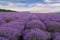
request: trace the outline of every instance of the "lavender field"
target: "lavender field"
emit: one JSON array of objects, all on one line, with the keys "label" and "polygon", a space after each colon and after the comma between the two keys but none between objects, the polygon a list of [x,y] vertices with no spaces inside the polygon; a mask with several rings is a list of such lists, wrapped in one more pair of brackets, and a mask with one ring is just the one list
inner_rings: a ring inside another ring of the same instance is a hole
[{"label": "lavender field", "polygon": [[13,12],[0,12],[0,40],[60,40],[60,14],[56,14],[55,12],[55,14],[53,13],[49,14],[51,13],[47,14],[49,13],[27,13]]}]

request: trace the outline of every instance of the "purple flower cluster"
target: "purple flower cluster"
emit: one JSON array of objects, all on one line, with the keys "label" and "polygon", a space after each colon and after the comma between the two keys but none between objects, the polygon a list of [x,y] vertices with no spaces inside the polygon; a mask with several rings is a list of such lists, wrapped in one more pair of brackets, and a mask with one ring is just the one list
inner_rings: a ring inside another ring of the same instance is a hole
[{"label": "purple flower cluster", "polygon": [[46,14],[42,13],[44,14],[40,13],[42,14],[38,13],[24,13],[20,12],[22,13],[18,12],[0,12],[0,40],[60,40],[60,14]]},{"label": "purple flower cluster", "polygon": [[46,29],[50,32],[59,32],[60,30],[60,23],[55,21],[44,21],[44,22],[46,25]]},{"label": "purple flower cluster", "polygon": [[13,40],[17,40],[17,37],[21,35],[20,31],[18,29],[9,27],[0,27],[0,36],[3,36],[9,39]]},{"label": "purple flower cluster", "polygon": [[30,29],[33,28],[37,28],[41,29],[46,30],[46,27],[44,23],[43,23],[39,20],[33,20],[29,21],[26,25],[26,28]]},{"label": "purple flower cluster", "polygon": [[7,24],[6,23],[1,17],[0,20],[0,26],[2,26],[3,24]]},{"label": "purple flower cluster", "polygon": [[51,38],[51,33],[41,30],[37,28],[33,29],[27,30],[24,31],[26,32],[22,35],[25,35],[23,36],[24,40],[46,40]]},{"label": "purple flower cluster", "polygon": [[0,37],[0,40],[10,40],[4,37]]},{"label": "purple flower cluster", "polygon": [[57,32],[53,34],[53,40],[60,40],[60,33],[58,32]]}]

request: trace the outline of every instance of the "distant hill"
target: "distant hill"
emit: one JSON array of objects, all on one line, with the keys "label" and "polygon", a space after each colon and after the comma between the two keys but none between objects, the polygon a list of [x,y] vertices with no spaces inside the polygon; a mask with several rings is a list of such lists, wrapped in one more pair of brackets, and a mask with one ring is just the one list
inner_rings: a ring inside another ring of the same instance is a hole
[{"label": "distant hill", "polygon": [[12,10],[1,9],[0,8],[0,12],[17,12]]}]

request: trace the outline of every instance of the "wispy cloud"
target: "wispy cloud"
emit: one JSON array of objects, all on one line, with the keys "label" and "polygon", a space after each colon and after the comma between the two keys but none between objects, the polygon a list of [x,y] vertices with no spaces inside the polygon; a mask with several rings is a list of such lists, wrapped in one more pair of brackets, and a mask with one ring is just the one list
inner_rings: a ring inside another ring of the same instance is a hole
[{"label": "wispy cloud", "polygon": [[48,4],[48,6],[55,7],[60,7],[60,3],[56,3],[52,4]]},{"label": "wispy cloud", "polygon": [[45,0],[45,2],[49,3],[53,2],[54,3],[59,3],[60,1],[60,0]]},{"label": "wispy cloud", "polygon": [[53,1],[47,0],[44,1],[47,3],[51,3]]},{"label": "wispy cloud", "polygon": [[54,2],[50,0],[45,0],[46,4],[40,3],[33,3],[31,4],[19,3],[12,2],[0,1],[0,3],[3,3],[7,5],[0,4],[0,8],[9,9],[22,12],[22,11],[26,11],[35,12],[55,12],[60,11],[60,4],[57,0],[58,3],[52,3],[50,2]]}]

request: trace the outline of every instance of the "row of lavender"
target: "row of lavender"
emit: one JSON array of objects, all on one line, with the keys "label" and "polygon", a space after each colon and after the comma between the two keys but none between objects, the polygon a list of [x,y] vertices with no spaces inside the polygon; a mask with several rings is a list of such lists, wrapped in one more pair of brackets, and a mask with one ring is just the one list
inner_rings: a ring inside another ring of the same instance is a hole
[{"label": "row of lavender", "polygon": [[40,13],[42,14],[38,13],[26,13],[12,12],[0,12],[0,40],[60,40],[60,14],[44,14]]}]

